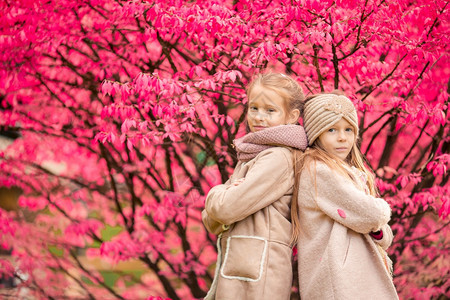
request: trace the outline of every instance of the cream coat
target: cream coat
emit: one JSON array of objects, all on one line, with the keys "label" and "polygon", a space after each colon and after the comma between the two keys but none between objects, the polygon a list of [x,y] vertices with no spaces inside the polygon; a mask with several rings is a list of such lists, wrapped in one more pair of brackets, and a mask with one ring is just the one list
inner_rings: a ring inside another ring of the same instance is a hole
[{"label": "cream coat", "polygon": [[[378,299],[383,300],[398,299],[396,291],[386,266],[384,251],[378,249],[377,243],[385,250],[391,244],[393,236],[390,228],[387,224],[390,218],[391,211],[389,206],[384,200],[370,196],[356,187],[351,180],[332,171],[329,167],[321,162],[311,163],[311,168],[303,171],[301,175],[299,194],[300,232],[298,246],[300,295],[302,300],[329,299]],[[376,241],[370,237],[368,233],[379,229],[383,230],[383,239]]]},{"label": "cream coat", "polygon": [[[281,147],[274,147],[261,152],[253,159],[245,163],[238,163],[232,176],[225,184],[216,186],[209,191],[206,201],[205,209],[202,213],[203,222],[210,233],[220,234],[215,279],[206,299],[233,300],[255,299],[260,300],[284,300],[290,298],[292,279],[292,250],[289,243],[291,233],[290,212],[290,205],[292,196],[293,176],[292,156],[289,149]],[[240,178],[245,178],[243,182],[236,186],[231,184]]]}]

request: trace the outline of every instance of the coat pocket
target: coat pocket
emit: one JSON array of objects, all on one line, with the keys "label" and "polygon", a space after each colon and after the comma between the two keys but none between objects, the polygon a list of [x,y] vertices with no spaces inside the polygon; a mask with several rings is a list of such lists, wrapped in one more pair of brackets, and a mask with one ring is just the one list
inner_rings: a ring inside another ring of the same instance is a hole
[{"label": "coat pocket", "polygon": [[261,279],[263,273],[268,244],[267,240],[261,237],[238,235],[227,237],[226,249],[224,256],[224,261],[221,270],[221,276],[228,279],[236,279],[246,281],[257,281]]}]

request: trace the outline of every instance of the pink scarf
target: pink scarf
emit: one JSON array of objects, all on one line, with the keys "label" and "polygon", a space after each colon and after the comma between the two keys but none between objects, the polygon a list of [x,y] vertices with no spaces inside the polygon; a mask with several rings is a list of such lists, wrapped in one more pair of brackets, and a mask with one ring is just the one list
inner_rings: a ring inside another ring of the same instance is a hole
[{"label": "pink scarf", "polygon": [[278,126],[270,127],[260,131],[249,133],[238,139],[234,140],[234,144],[236,148],[239,161],[249,161],[255,157],[262,151],[272,147],[281,146],[293,147],[301,150],[305,150],[308,144],[306,135],[303,127],[299,125],[280,125]]}]

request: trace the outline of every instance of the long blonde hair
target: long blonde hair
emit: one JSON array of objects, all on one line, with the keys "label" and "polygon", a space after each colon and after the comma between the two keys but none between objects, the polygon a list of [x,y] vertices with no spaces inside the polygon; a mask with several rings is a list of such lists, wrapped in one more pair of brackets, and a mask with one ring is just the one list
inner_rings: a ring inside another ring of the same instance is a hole
[{"label": "long blonde hair", "polygon": [[[291,207],[291,218],[292,226],[291,245],[295,244],[298,239],[300,231],[300,227],[298,199],[300,180],[302,173],[307,167],[309,171],[312,163],[319,161],[324,163],[332,170],[354,181],[353,175],[345,168],[343,163],[338,163],[339,160],[329,154],[323,147],[317,138],[312,145],[304,153],[295,149],[293,157],[294,163],[294,174],[295,178],[294,182],[293,195]],[[357,140],[356,137],[353,146],[348,156],[345,161],[349,166],[353,166],[363,172],[367,175],[367,182],[366,182],[369,193],[373,196],[378,196],[373,173],[368,168],[365,163],[365,157],[361,152],[357,144]],[[306,102],[314,98],[315,94],[313,97],[308,97],[305,102]]]}]

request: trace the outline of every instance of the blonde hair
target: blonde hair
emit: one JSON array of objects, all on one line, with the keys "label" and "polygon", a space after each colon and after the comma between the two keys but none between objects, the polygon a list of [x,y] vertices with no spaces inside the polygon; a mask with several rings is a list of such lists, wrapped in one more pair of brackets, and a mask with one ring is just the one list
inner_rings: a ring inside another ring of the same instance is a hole
[{"label": "blonde hair", "polygon": [[256,76],[253,80],[248,86],[246,92],[248,97],[254,87],[259,85],[266,88],[274,91],[282,97],[285,101],[285,109],[289,112],[297,108],[300,112],[303,111],[305,97],[302,89],[300,85],[296,80],[289,76],[281,73],[264,73]]},{"label": "blonde hair", "polygon": [[[301,174],[307,167],[309,171],[312,163],[319,161],[325,163],[329,168],[354,181],[356,180],[350,172],[346,169],[342,163],[338,163],[336,159],[325,150],[317,138],[312,145],[303,153],[299,151],[294,151],[294,177],[295,175],[293,194],[293,200],[291,206],[291,219],[293,228],[291,238],[291,244],[295,244],[298,240],[300,229],[298,199],[299,187]],[[369,193],[373,196],[378,196],[373,173],[368,169],[365,163],[366,159],[359,149],[356,137],[351,150],[345,161],[348,165],[353,166],[363,172],[367,175],[367,185]],[[305,102],[309,101],[318,95],[316,95],[307,98]],[[340,91],[338,95],[342,95]]]}]

